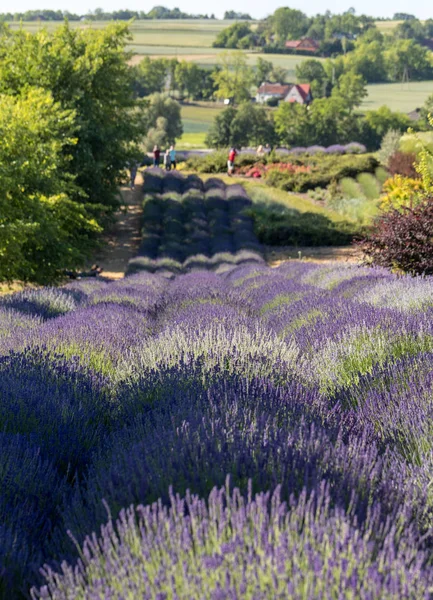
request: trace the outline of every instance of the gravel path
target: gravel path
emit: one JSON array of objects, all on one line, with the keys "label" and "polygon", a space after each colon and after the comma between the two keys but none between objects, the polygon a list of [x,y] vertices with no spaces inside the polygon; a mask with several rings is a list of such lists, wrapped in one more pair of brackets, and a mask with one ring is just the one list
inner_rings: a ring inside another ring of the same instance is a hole
[{"label": "gravel path", "polygon": [[121,208],[115,215],[115,221],[113,225],[104,235],[101,248],[97,251],[92,259],[92,264],[96,263],[103,268],[103,276],[112,279],[119,279],[124,276],[129,259],[135,256],[141,239],[141,222],[142,208],[141,204],[142,200],[142,186],[143,180],[139,172],[136,179],[136,185],[134,191],[125,186],[120,189],[124,204]]}]

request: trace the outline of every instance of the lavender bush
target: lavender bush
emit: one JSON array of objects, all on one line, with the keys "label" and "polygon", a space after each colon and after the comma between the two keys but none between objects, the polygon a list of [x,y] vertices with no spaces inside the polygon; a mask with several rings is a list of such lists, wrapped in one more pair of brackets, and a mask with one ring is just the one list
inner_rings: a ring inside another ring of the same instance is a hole
[{"label": "lavender bush", "polygon": [[131,262],[138,272],[118,281],[76,281],[61,288],[34,290],[3,297],[0,308],[0,600],[30,597],[50,599],[75,598],[293,598],[430,599],[433,587],[432,522],[433,425],[433,307],[431,278],[399,277],[381,268],[290,261],[275,269],[266,266],[243,208],[249,203],[242,189],[175,176],[168,191],[162,172],[152,171],[160,189],[146,197],[149,240],[158,240],[155,256],[139,255]]}]

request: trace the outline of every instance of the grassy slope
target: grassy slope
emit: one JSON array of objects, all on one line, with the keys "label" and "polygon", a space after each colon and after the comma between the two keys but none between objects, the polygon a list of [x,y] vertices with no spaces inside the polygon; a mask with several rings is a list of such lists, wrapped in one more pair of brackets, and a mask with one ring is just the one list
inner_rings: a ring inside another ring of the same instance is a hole
[{"label": "grassy slope", "polygon": [[369,95],[363,102],[361,106],[361,110],[373,110],[378,108],[383,105],[387,105],[393,110],[407,113],[412,111],[416,108],[422,106],[429,95],[433,94],[433,81],[425,81],[423,82],[395,83],[367,85]]},{"label": "grassy slope", "polygon": [[223,110],[223,106],[210,103],[195,103],[197,104],[185,105],[182,106],[182,117],[184,129],[184,134],[178,142],[178,147],[187,149],[190,148],[205,148],[205,138],[210,126],[217,115]]},{"label": "grassy slope", "polygon": [[[229,177],[223,174],[217,174],[218,179],[222,179],[228,185],[237,183],[242,185],[246,190],[250,198],[256,203],[261,203],[276,204],[290,210],[294,210],[302,213],[311,212],[323,215],[327,217],[332,221],[337,223],[346,220],[340,214],[321,205],[313,201],[305,195],[289,193],[279,189],[270,187],[263,181],[244,179],[246,178]],[[200,178],[205,180],[216,176],[211,174],[200,174]]]}]

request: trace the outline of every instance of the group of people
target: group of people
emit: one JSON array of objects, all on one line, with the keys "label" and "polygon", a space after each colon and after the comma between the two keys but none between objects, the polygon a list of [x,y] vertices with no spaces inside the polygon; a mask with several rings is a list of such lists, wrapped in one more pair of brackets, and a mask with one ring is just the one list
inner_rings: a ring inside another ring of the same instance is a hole
[{"label": "group of people", "polygon": [[[176,151],[173,145],[168,149],[167,149],[163,155],[163,165],[166,170],[176,169],[177,164],[176,161]],[[228,155],[227,168],[227,173],[229,176],[233,176],[236,157],[238,153],[235,147],[231,147]],[[161,157],[161,151],[158,145],[155,145],[153,149],[153,167],[160,167]],[[133,164],[130,168],[131,182],[131,187],[133,190],[136,175],[137,173],[137,166]],[[257,147],[257,156],[260,157],[270,151],[269,144],[265,148],[262,146]]]},{"label": "group of people", "polygon": [[[168,149],[166,150],[163,156],[163,162],[164,168],[168,171],[172,169],[176,169],[176,151],[173,145]],[[159,145],[155,145],[153,149],[153,166],[159,167],[161,158],[161,152],[158,146]]]}]

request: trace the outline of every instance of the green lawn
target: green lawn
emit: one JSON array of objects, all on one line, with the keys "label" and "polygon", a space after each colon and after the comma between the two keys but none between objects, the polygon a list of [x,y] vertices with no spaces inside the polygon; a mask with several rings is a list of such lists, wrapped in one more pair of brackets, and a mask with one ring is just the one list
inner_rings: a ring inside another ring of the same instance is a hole
[{"label": "green lawn", "polygon": [[207,103],[202,103],[191,105],[182,105],[182,111],[181,111],[184,130],[184,134],[178,142],[178,147],[181,149],[205,148],[205,138],[210,126],[215,118],[223,109],[222,105]]},{"label": "green lawn", "polygon": [[425,81],[423,82],[395,83],[367,85],[368,97],[365,98],[361,106],[361,110],[373,110],[378,108],[383,105],[387,105],[393,110],[407,113],[412,111],[416,108],[422,106],[429,95],[433,94],[433,81]]}]

